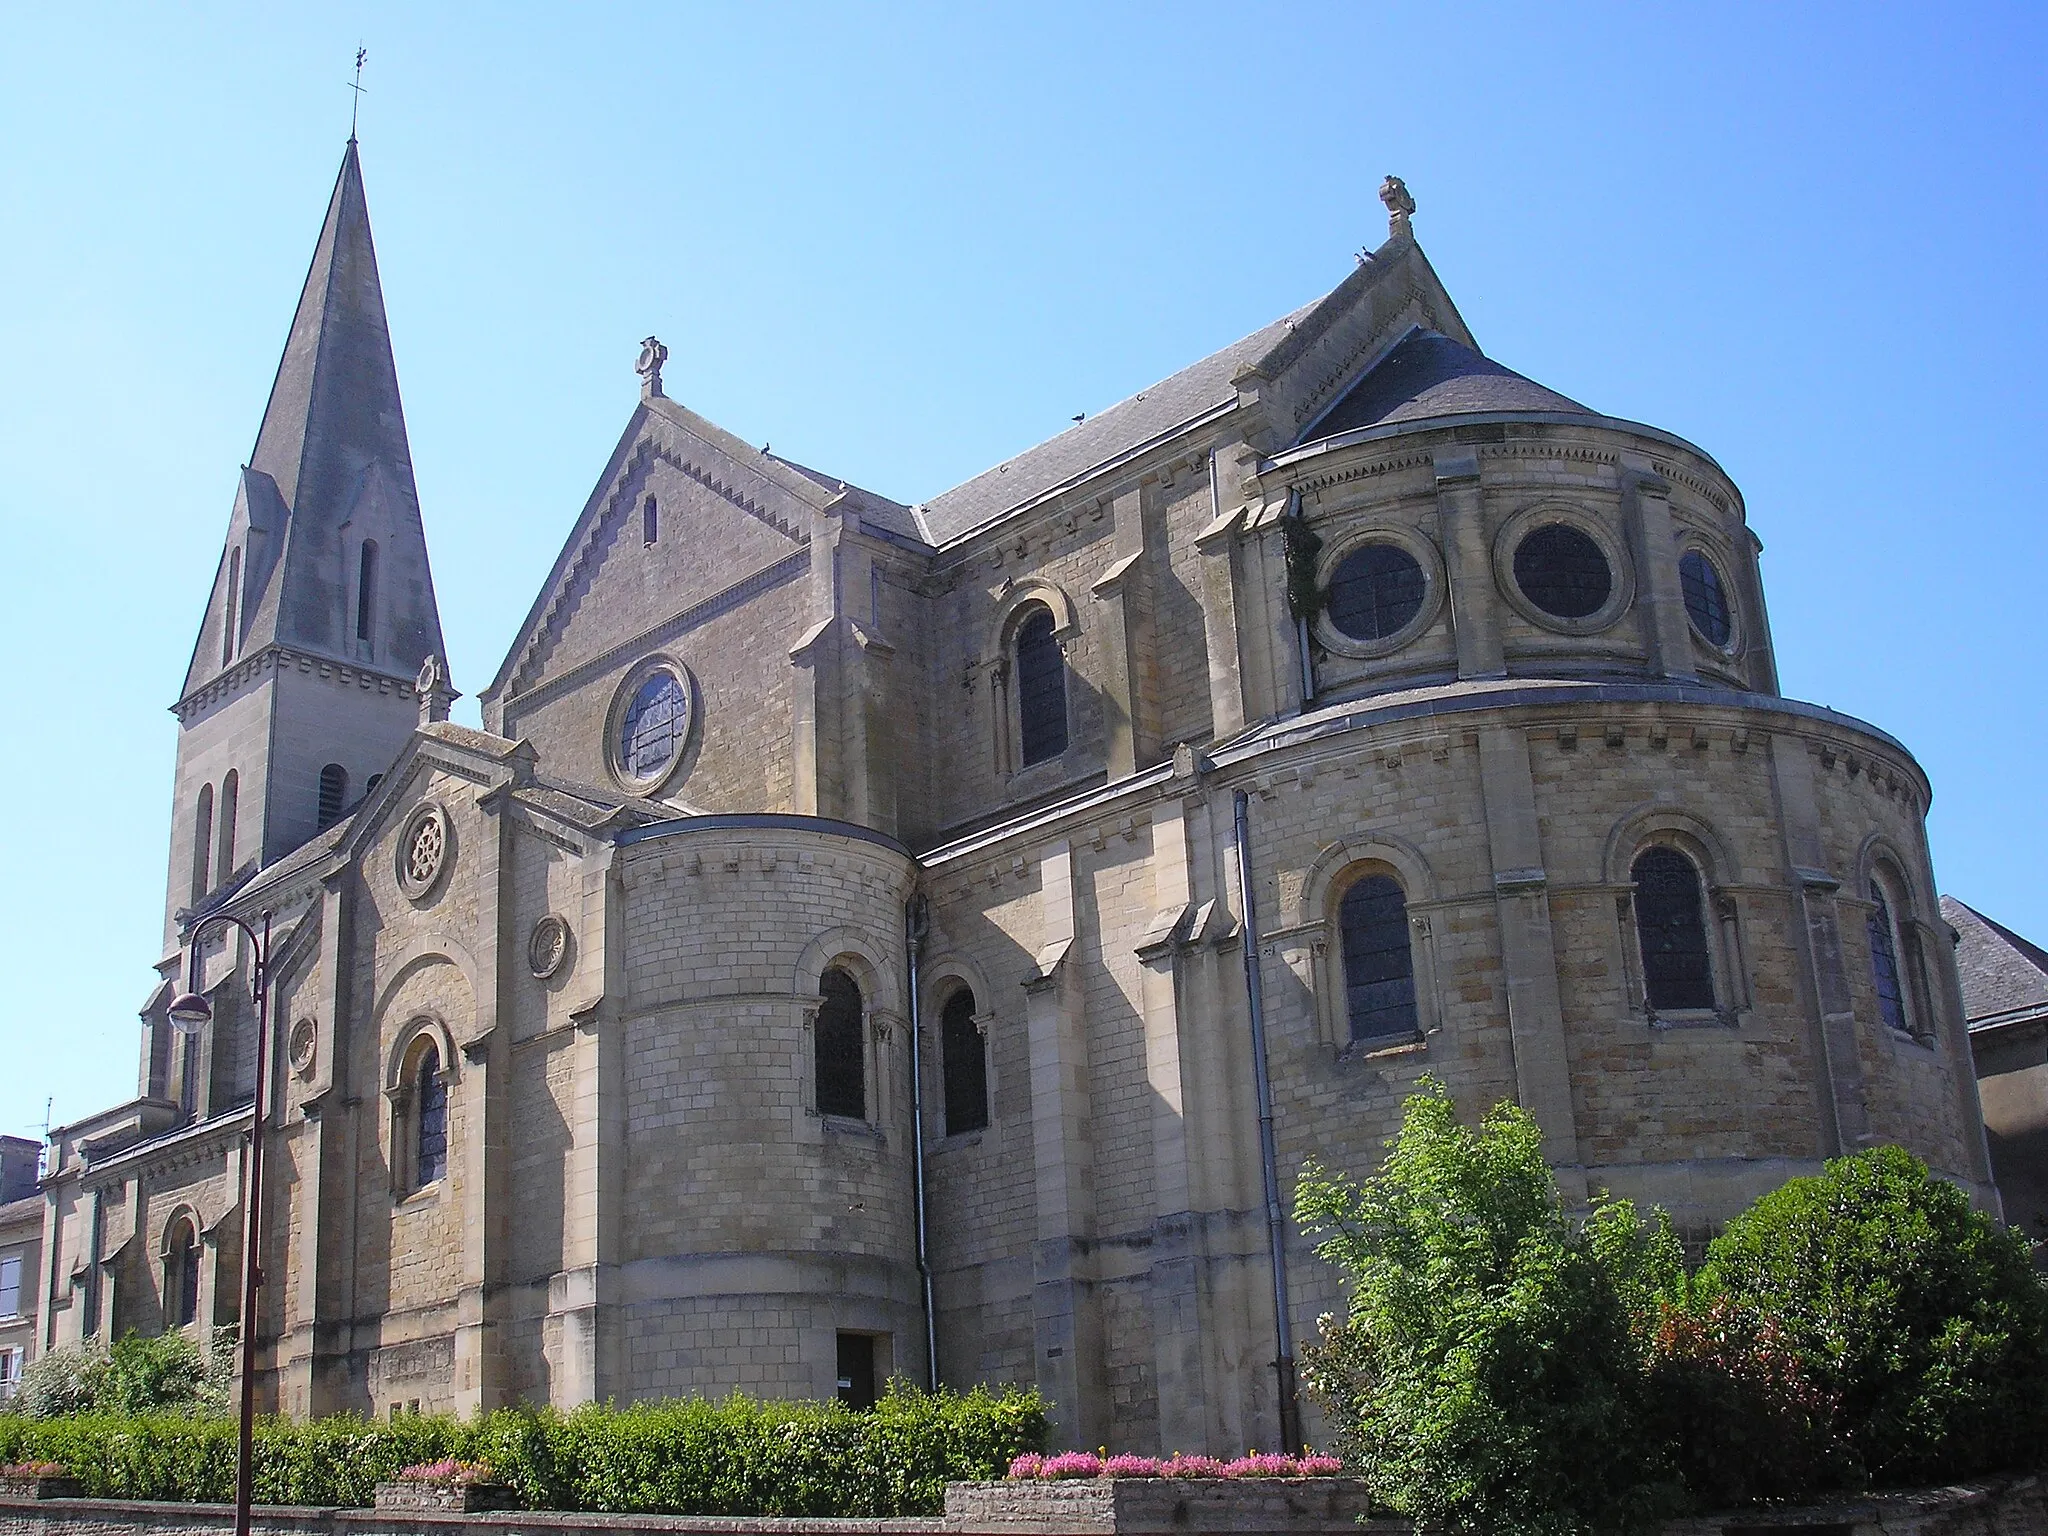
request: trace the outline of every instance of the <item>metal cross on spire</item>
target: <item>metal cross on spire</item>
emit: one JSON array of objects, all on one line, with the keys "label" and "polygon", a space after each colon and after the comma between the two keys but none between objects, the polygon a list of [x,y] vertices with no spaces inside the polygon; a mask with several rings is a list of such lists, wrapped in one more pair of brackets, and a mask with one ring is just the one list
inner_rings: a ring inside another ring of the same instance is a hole
[{"label": "metal cross on spire", "polygon": [[355,77],[350,87],[354,93],[352,100],[350,143],[356,140],[357,118],[361,95],[365,92],[365,88],[361,86],[360,81],[363,68],[367,56],[366,47],[359,45],[355,57]]}]

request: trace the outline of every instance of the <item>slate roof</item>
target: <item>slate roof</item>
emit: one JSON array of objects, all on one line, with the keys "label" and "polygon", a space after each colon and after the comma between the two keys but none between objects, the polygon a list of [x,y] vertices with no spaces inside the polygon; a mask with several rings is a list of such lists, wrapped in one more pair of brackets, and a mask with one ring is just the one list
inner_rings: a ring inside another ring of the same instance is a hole
[{"label": "slate roof", "polygon": [[1958,933],[1957,955],[1967,1018],[1973,1028],[2048,1009],[2048,952],[1953,897],[1943,896],[1940,901],[1941,915]]},{"label": "slate roof", "polygon": [[924,532],[912,510],[901,503],[783,456],[764,451],[764,456],[803,476],[835,496],[843,494],[849,498],[849,505],[864,523],[894,535],[925,543]]},{"label": "slate roof", "polygon": [[1491,360],[1433,329],[1414,331],[1351,388],[1343,398],[1303,434],[1304,441],[1326,438],[1351,430],[1451,415],[1528,411],[1593,415],[1586,407]]},{"label": "slate roof", "polygon": [[1237,398],[1231,380],[1241,369],[1264,358],[1315,305],[1309,304],[1075,426],[913,509],[927,541],[936,545],[955,539],[1015,508],[1171,432],[1184,423]]}]

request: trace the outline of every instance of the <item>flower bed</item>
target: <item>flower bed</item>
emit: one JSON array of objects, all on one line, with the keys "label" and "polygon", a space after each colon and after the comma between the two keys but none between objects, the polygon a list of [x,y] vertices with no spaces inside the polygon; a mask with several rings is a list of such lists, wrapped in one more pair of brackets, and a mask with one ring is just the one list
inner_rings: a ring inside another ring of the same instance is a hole
[{"label": "flower bed", "polygon": [[80,1496],[80,1486],[63,1464],[51,1461],[29,1461],[0,1465],[0,1500],[16,1501]]},{"label": "flower bed", "polygon": [[1312,1454],[1300,1456],[1256,1452],[1228,1461],[1206,1456],[1185,1456],[1179,1453],[1168,1459],[1126,1454],[1106,1457],[1086,1452],[1066,1452],[1051,1456],[1025,1454],[1014,1459],[1007,1474],[1010,1480],[1063,1480],[1103,1477],[1213,1479],[1327,1477],[1342,1472],[1342,1462],[1336,1457]]},{"label": "flower bed", "polygon": [[374,1495],[375,1509],[392,1512],[474,1512],[518,1508],[519,1501],[515,1490],[499,1480],[491,1468],[484,1464],[450,1458],[403,1467],[394,1480],[377,1484]]},{"label": "flower bed", "polygon": [[[1363,1480],[1339,1476],[1336,1458],[1250,1455],[1232,1460],[1194,1456],[1164,1459],[1068,1452],[1052,1457],[1017,1457],[1010,1477],[998,1482],[954,1484],[946,1492],[948,1530],[967,1536],[1190,1536],[1194,1533],[1290,1532],[1297,1536],[1357,1536],[1371,1503]],[[1407,1522],[1394,1522],[1386,1530],[1407,1532]]]}]

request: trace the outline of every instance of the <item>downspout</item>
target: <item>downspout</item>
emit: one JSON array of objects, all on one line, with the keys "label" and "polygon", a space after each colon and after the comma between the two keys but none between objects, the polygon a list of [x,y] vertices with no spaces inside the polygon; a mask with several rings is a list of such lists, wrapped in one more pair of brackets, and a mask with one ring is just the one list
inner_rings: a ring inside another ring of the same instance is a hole
[{"label": "downspout", "polygon": [[1296,1453],[1302,1448],[1285,1245],[1285,1219],[1280,1197],[1271,1082],[1268,1067],[1253,876],[1251,870],[1247,793],[1240,788],[1234,795],[1234,823],[1242,930],[1241,938],[1252,1042],[1259,1119],[1260,1147],[1273,1290],[1279,1418],[1283,1452]]},{"label": "downspout", "polygon": [[936,1325],[933,1282],[929,1258],[922,1062],[921,1004],[921,951],[929,926],[927,899],[919,893],[906,902],[906,930],[909,977],[909,1001],[908,1008],[911,1054],[916,1250],[927,1353],[927,1390],[937,1392],[939,1382],[936,1346]]}]

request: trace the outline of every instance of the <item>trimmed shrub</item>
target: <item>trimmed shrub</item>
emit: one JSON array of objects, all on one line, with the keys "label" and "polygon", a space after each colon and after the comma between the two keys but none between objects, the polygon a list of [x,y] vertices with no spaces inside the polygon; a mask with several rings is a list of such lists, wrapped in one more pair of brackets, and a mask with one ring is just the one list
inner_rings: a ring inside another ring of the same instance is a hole
[{"label": "trimmed shrub", "polygon": [[1297,1186],[1297,1218],[1308,1231],[1325,1234],[1317,1251],[1343,1271],[1352,1291],[1346,1319],[1325,1318],[1323,1343],[1304,1353],[1305,1380],[1329,1407],[1345,1457],[1380,1501],[1429,1528],[1533,1536],[1642,1530],[1682,1505],[1682,1491],[1653,1436],[1645,1435],[1647,1330],[1636,1324],[1682,1281],[1682,1254],[1666,1222],[1642,1223],[1626,1203],[1605,1204],[1583,1225],[1567,1217],[1543,1155],[1534,1118],[1512,1104],[1497,1105],[1474,1131],[1460,1125],[1443,1084],[1426,1078],[1378,1175],[1359,1186],[1310,1164]]},{"label": "trimmed shrub", "polygon": [[[264,1503],[368,1507],[378,1482],[395,1479],[405,1467],[454,1460],[487,1464],[530,1508],[640,1513],[861,1516],[938,1513],[946,1481],[999,1478],[1018,1454],[1043,1448],[1048,1426],[1037,1392],[924,1393],[894,1383],[874,1410],[856,1413],[835,1403],[683,1400],[618,1409],[593,1405],[564,1415],[550,1410],[504,1410],[470,1421],[413,1414],[382,1422],[344,1415],[303,1423],[267,1418],[257,1426],[255,1498]],[[236,1426],[228,1417],[86,1415],[39,1420],[17,1415],[0,1418],[0,1461],[55,1460],[74,1468],[88,1496],[225,1503],[233,1496]]]},{"label": "trimmed shrub", "polygon": [[1710,1245],[1697,1289],[1758,1327],[1774,1323],[1817,1387],[1839,1403],[1835,1427],[1860,1477],[1881,1486],[1940,1481],[2041,1464],[2048,1441],[2048,1283],[2032,1269],[2027,1241],[1973,1208],[1966,1195],[1900,1148],[1886,1146],[1829,1162],[1823,1174],[1794,1180],[1759,1200]]}]

